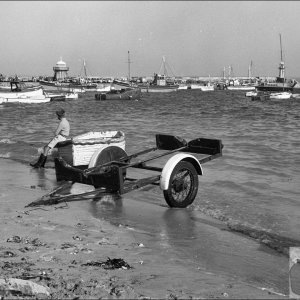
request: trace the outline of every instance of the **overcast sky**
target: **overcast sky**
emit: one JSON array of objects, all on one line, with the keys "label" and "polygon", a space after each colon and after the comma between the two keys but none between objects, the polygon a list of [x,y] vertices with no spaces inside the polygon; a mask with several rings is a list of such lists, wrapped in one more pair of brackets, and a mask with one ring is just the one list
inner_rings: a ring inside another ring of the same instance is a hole
[{"label": "overcast sky", "polygon": [[111,76],[126,76],[128,72],[128,51],[130,51],[131,69],[131,76],[150,76],[160,71],[163,55],[170,68],[167,74],[179,76],[221,76],[225,66],[227,74],[231,65],[234,76],[247,76],[249,63],[253,62],[253,76],[277,76],[280,59],[280,33],[282,37],[283,51],[287,77],[300,77],[300,1],[116,1],[0,1],[0,33],[1,38],[0,73],[7,75],[53,75],[53,67],[61,57],[70,69],[69,75],[80,75],[84,59],[86,62],[88,75]]}]

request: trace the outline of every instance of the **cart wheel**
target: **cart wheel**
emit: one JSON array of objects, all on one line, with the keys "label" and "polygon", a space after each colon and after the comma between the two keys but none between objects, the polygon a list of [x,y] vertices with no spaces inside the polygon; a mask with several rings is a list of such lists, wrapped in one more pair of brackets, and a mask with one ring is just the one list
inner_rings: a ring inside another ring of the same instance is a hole
[{"label": "cart wheel", "polygon": [[174,168],[170,177],[168,190],[163,190],[164,197],[167,203],[171,207],[177,207],[182,208],[186,207],[192,203],[197,195],[199,182],[198,179],[198,175],[196,170],[194,166],[189,162],[184,161],[180,161]]},{"label": "cart wheel", "polygon": [[[98,166],[112,161],[118,161],[122,158],[126,158],[128,156],[126,152],[121,148],[117,146],[109,146],[105,148],[99,153],[97,157],[94,161],[94,163],[92,167]],[[126,177],[126,169],[124,169],[123,173],[124,181]],[[126,159],[123,160],[126,161]]]}]

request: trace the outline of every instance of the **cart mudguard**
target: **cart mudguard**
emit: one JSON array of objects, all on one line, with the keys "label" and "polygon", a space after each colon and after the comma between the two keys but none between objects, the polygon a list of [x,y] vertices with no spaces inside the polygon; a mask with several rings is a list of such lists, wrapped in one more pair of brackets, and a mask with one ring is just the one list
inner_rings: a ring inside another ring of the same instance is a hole
[{"label": "cart mudguard", "polygon": [[169,186],[169,181],[173,170],[177,164],[181,161],[187,161],[193,164],[198,174],[198,175],[202,175],[203,173],[201,165],[198,160],[197,158],[190,154],[184,153],[178,153],[173,156],[168,160],[163,169],[161,174],[160,183],[160,188],[163,190],[167,190]]}]

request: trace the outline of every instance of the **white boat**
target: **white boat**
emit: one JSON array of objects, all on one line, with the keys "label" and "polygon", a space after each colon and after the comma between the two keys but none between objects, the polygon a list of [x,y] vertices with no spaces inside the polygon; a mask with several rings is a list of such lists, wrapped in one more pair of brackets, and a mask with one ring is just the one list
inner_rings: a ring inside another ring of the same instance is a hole
[{"label": "white boat", "polygon": [[214,91],[214,86],[209,84],[201,87],[201,91]]},{"label": "white boat", "polygon": [[276,99],[281,100],[286,99],[290,99],[292,95],[292,93],[288,92],[280,92],[276,93],[270,93],[270,99]]},{"label": "white boat", "polygon": [[49,102],[51,99],[45,95],[43,88],[40,86],[26,86],[26,84],[18,81],[13,81],[9,83],[11,84],[9,89],[5,88],[0,88],[0,104],[7,103],[42,103]]},{"label": "white boat", "polygon": [[51,101],[51,98],[50,98],[43,95],[39,96],[34,96],[30,97],[22,96],[18,98],[4,98],[0,97],[0,104],[9,103],[24,103],[31,104],[46,103]]},{"label": "white boat", "polygon": [[111,84],[98,84],[96,91],[97,92],[107,92],[111,91]]},{"label": "white boat", "polygon": [[242,85],[239,85],[235,86],[227,86],[227,90],[234,90],[251,91],[256,89],[255,86]]},{"label": "white boat", "polygon": [[178,90],[187,90],[188,89],[188,85],[185,83],[176,83],[179,85]]},{"label": "white boat", "polygon": [[190,89],[202,89],[200,88],[204,86],[196,83],[192,83],[194,84],[190,84]]},{"label": "white boat", "polygon": [[68,99],[78,99],[78,93],[74,92],[68,92],[65,94],[65,98]]},{"label": "white boat", "polygon": [[214,86],[209,83],[207,85],[201,84],[194,83],[190,84],[190,89],[200,89],[202,91],[214,91]]},{"label": "white boat", "polygon": [[250,91],[246,92],[245,96],[248,97],[257,96],[258,94],[258,92],[256,91]]},{"label": "white boat", "polygon": [[162,62],[159,73],[162,69],[163,70],[163,74],[154,73],[154,77],[152,82],[145,84],[146,83],[140,84],[138,86],[142,92],[175,92],[179,89],[179,84],[175,84],[172,80],[172,82],[168,82],[167,74],[167,64],[164,56],[163,55]]}]

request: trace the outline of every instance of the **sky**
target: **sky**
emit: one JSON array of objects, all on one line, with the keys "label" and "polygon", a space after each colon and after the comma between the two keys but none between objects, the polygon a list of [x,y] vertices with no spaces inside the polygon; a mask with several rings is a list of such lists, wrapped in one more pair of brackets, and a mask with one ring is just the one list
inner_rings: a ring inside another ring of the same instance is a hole
[{"label": "sky", "polygon": [[230,69],[233,76],[248,76],[248,68],[252,60],[252,76],[278,76],[278,67],[281,59],[280,44],[280,33],[282,41],[283,57],[286,68],[286,77],[300,77],[300,17],[300,1],[0,1],[0,35],[1,39],[0,72],[5,75],[32,76],[52,76],[55,64],[61,59],[68,65],[70,77],[83,74],[83,61],[85,61],[88,75],[119,77],[128,75],[128,50],[130,54],[130,76],[151,76],[155,73],[162,73],[162,61],[164,56],[166,62],[168,75],[181,76],[222,76],[224,68],[227,75]]}]

